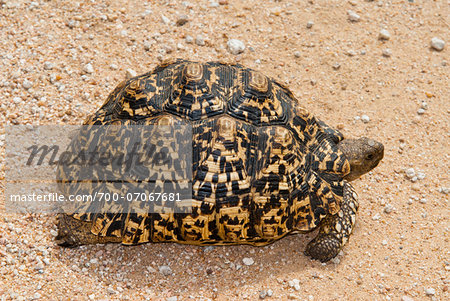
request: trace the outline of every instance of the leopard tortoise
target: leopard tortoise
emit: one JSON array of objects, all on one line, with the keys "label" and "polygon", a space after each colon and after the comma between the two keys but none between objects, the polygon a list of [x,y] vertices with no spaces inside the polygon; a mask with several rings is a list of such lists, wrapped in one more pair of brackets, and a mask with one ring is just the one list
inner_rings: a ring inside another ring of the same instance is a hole
[{"label": "leopard tortoise", "polygon": [[[57,243],[62,246],[73,247],[85,244],[117,242],[129,245],[151,242],[174,242],[201,245],[247,244],[261,246],[271,243],[290,233],[308,232],[318,227],[318,234],[306,247],[305,254],[323,262],[333,259],[347,242],[354,226],[358,206],[357,195],[349,182],[374,169],[383,157],[384,145],[369,138],[345,139],[339,131],[331,128],[304,109],[288,88],[282,84],[258,72],[239,65],[216,62],[201,63],[178,59],[163,63],[151,72],[126,80],[117,86],[100,109],[84,122],[89,125],[128,124],[162,124],[175,120],[182,120],[192,125],[192,213],[153,213],[141,214],[130,212],[115,214],[59,214]],[[63,172],[61,178],[68,176]]]}]

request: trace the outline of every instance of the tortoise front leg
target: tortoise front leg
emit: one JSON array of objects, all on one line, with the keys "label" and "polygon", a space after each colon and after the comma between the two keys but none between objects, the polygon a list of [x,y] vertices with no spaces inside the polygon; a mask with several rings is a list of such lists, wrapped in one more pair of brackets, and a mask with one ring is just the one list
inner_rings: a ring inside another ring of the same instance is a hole
[{"label": "tortoise front leg", "polygon": [[329,215],[322,221],[319,227],[319,234],[306,246],[305,254],[313,258],[322,262],[328,261],[338,255],[339,252],[346,243],[347,242],[355,224],[357,211],[359,206],[357,199],[357,195],[350,183],[346,182],[344,184],[344,195],[340,210],[334,215]]}]

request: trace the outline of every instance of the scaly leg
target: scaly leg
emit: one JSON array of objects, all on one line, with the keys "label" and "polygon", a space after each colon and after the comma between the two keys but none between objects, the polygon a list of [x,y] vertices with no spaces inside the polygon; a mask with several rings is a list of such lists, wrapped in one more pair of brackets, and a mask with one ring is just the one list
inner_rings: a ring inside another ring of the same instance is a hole
[{"label": "scaly leg", "polygon": [[65,247],[76,247],[80,245],[91,244],[101,244],[113,242],[117,243],[121,242],[121,238],[115,237],[104,237],[95,235],[91,233],[91,223],[78,220],[68,215],[64,214],[58,214],[58,234],[55,240],[58,245]]},{"label": "scaly leg", "polygon": [[347,242],[355,224],[357,211],[359,206],[357,199],[357,195],[351,184],[345,181],[344,188],[344,195],[340,210],[334,215],[329,215],[323,220],[319,226],[319,234],[306,246],[305,254],[313,258],[322,262],[328,261],[338,255],[339,252],[346,243]]}]

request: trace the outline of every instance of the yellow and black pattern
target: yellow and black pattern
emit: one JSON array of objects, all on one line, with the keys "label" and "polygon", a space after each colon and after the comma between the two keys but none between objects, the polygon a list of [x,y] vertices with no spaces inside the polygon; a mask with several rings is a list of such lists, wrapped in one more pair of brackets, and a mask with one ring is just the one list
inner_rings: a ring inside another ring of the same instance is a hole
[{"label": "yellow and black pattern", "polygon": [[[190,123],[193,129],[192,204],[192,213],[114,213],[74,215],[78,219],[92,224],[91,233],[101,236],[121,237],[124,244],[134,244],[148,242],[171,241],[194,244],[236,244],[243,243],[261,245],[269,243],[295,230],[308,231],[318,226],[320,221],[339,212],[344,199],[344,177],[349,171],[349,163],[335,145],[344,138],[338,131],[330,128],[303,109],[287,88],[262,74],[238,65],[229,65],[217,62],[201,63],[179,60],[160,65],[153,71],[122,83],[114,90],[100,110],[86,120],[86,124],[112,124],[116,123],[157,124],[173,123],[179,120]],[[102,189],[107,184],[91,183],[89,189]],[[67,170],[67,177],[75,171]]]}]

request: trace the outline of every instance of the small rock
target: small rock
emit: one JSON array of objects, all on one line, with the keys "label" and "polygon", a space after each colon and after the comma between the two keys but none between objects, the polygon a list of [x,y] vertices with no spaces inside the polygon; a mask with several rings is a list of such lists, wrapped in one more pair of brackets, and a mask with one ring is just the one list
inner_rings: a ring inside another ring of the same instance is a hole
[{"label": "small rock", "polygon": [[147,267],[148,272],[153,273],[157,272],[156,271],[156,269],[152,268],[154,267],[148,266]]},{"label": "small rock", "polygon": [[445,194],[449,194],[450,190],[450,188],[444,187],[440,187],[438,191],[441,193]]},{"label": "small rock", "polygon": [[425,110],[421,108],[419,110],[418,108],[417,114],[419,115],[423,115],[425,112]]},{"label": "small rock", "polygon": [[382,51],[382,55],[385,57],[391,57],[392,55],[392,51],[388,48],[387,48]]},{"label": "small rock", "polygon": [[118,68],[119,67],[115,64],[110,64],[110,66],[109,67],[113,70],[117,70]]},{"label": "small rock", "polygon": [[192,44],[194,41],[193,37],[189,35],[188,34],[185,38],[185,42],[188,44]]},{"label": "small rock", "polygon": [[355,12],[352,10],[348,10],[347,12],[348,16],[348,20],[350,20],[352,22],[358,22],[360,20],[360,16]]},{"label": "small rock", "polygon": [[94,72],[94,69],[91,63],[89,63],[85,65],[83,69],[84,72],[90,74]]},{"label": "small rock", "polygon": [[301,52],[300,51],[296,51],[295,50],[294,55],[296,58],[300,58],[301,56]]},{"label": "small rock", "polygon": [[31,88],[33,85],[33,83],[27,79],[25,79],[22,84],[23,88],[27,90]]},{"label": "small rock", "polygon": [[351,49],[349,50],[348,50],[344,53],[349,56],[354,56],[358,54],[353,50]]},{"label": "small rock", "polygon": [[47,70],[52,70],[54,67],[54,65],[50,62],[44,62],[44,69]]},{"label": "small rock", "polygon": [[411,179],[415,177],[416,175],[414,168],[409,168],[405,170],[405,174],[407,177],[407,178]]},{"label": "small rock", "polygon": [[245,44],[241,41],[236,39],[230,39],[227,43],[228,49],[232,54],[236,55],[241,53],[244,52],[245,48]]},{"label": "small rock", "polygon": [[429,296],[431,296],[435,295],[435,289],[433,288],[428,288],[425,290],[425,294]]},{"label": "small rock", "polygon": [[267,295],[268,297],[272,297],[273,295],[273,291],[270,289],[267,290]]},{"label": "small rock", "polygon": [[182,26],[186,24],[189,20],[189,19],[187,15],[180,15],[177,20],[176,23],[177,26]]},{"label": "small rock", "polygon": [[267,294],[266,290],[261,290],[259,293],[259,298],[262,299],[266,298]]},{"label": "small rock", "polygon": [[365,115],[362,115],[361,117],[361,121],[365,123],[368,123],[370,120],[369,116]]},{"label": "small rock", "polygon": [[178,300],[177,296],[172,296],[168,298],[167,297],[166,301],[177,301]]},{"label": "small rock", "polygon": [[335,70],[336,70],[340,69],[341,65],[338,63],[334,63],[336,64],[333,64],[332,68]]},{"label": "small rock", "polygon": [[249,266],[253,265],[254,264],[254,260],[255,259],[246,257],[242,260],[244,264],[244,265]]},{"label": "small rock", "polygon": [[375,221],[380,219],[381,217],[379,213],[375,214],[373,217],[372,215],[372,220],[374,220]]},{"label": "small rock", "polygon": [[382,29],[379,33],[379,39],[382,40],[389,40],[391,36],[389,32],[385,29]]},{"label": "small rock", "polygon": [[217,2],[221,5],[227,5],[228,4],[228,0],[220,0]]},{"label": "small rock", "polygon": [[394,207],[392,205],[388,204],[386,204],[386,206],[384,208],[384,212],[388,214],[389,214],[393,211]]},{"label": "small rock", "polygon": [[133,71],[135,70],[129,68],[129,69],[126,70],[126,79],[129,79],[133,77],[136,77],[137,75],[136,71]]},{"label": "small rock", "polygon": [[427,199],[425,198],[421,198],[419,201],[420,203],[425,204],[427,203]]},{"label": "small rock", "polygon": [[310,20],[310,21],[307,22],[306,27],[307,29],[308,27],[308,29],[313,27],[314,23],[314,22]]},{"label": "small rock", "polygon": [[387,240],[383,240],[382,243],[383,246],[385,246],[389,243],[388,242]]},{"label": "small rock", "polygon": [[172,271],[170,267],[164,265],[159,267],[159,272],[165,276],[170,276],[172,273]]},{"label": "small rock", "polygon": [[404,301],[414,301],[414,299],[408,296],[402,296],[401,300]]},{"label": "small rock", "polygon": [[165,17],[167,16],[161,15],[161,19],[164,24],[168,25],[170,22],[169,18]]},{"label": "small rock", "polygon": [[421,172],[417,172],[417,178],[418,180],[422,180],[426,177],[425,173]]},{"label": "small rock", "polygon": [[431,47],[434,49],[438,51],[442,51],[444,49],[445,43],[444,41],[436,37],[435,37],[431,39]]},{"label": "small rock", "polygon": [[204,37],[201,35],[197,35],[196,40],[195,38],[195,43],[199,46],[204,46],[206,43]]},{"label": "small rock", "polygon": [[219,3],[213,0],[210,0],[210,2],[209,6],[215,8],[215,7],[219,7]]},{"label": "small rock", "polygon": [[108,287],[107,290],[108,293],[111,294],[116,294],[116,292],[112,287]]}]

